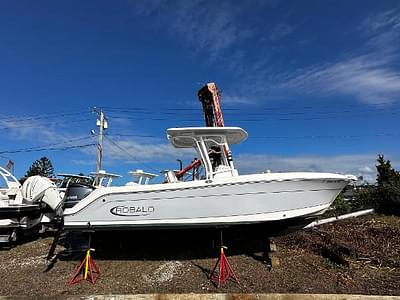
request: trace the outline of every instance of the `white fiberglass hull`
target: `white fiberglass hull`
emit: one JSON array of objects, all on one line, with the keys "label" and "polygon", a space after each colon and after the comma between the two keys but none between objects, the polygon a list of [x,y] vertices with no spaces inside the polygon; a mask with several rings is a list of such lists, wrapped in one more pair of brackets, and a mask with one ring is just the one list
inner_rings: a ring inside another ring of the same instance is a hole
[{"label": "white fiberglass hull", "polygon": [[339,193],[350,181],[347,176],[325,173],[273,173],[267,174],[248,175],[226,178],[219,178],[207,183],[203,180],[198,181],[140,186],[103,188],[96,190],[73,207],[64,211],[64,225],[66,229],[79,230],[87,228],[96,229],[139,229],[145,227],[163,228],[176,227],[190,227],[199,226],[208,227],[269,222],[313,216],[321,213],[329,207]]}]

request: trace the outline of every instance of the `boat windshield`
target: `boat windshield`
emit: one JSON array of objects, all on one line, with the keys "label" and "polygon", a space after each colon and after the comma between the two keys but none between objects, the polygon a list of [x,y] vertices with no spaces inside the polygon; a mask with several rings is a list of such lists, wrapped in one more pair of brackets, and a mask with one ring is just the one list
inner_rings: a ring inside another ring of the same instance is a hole
[{"label": "boat windshield", "polygon": [[21,186],[19,182],[10,172],[5,169],[1,167],[0,168],[0,187],[3,188],[18,188]]},{"label": "boat windshield", "polygon": [[63,178],[58,180],[57,183],[56,182],[58,188],[67,188],[70,184],[77,183],[81,183],[87,185],[92,185],[93,180],[91,177],[75,175],[58,175],[60,176],[64,176]]}]

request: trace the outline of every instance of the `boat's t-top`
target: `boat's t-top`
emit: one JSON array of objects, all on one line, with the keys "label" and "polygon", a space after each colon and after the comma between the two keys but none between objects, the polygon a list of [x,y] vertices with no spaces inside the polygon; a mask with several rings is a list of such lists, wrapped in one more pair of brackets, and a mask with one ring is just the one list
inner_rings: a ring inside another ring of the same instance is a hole
[{"label": "boat's t-top", "polygon": [[90,175],[94,177],[93,184],[91,184],[95,187],[110,187],[112,183],[113,179],[117,178],[121,178],[122,176],[117,174],[107,173],[103,170],[99,170],[98,172],[91,172]]},{"label": "boat's t-top", "polygon": [[129,182],[125,185],[137,185],[135,184],[143,185],[147,185],[151,179],[152,179],[158,176],[159,175],[155,174],[142,171],[144,170],[138,169],[134,171],[130,171],[127,173],[133,176],[133,182]]},{"label": "boat's t-top", "polygon": [[[177,148],[195,148],[205,169],[205,176],[207,180],[210,180],[217,177],[223,177],[238,176],[238,173],[234,166],[231,153],[229,149],[229,145],[240,143],[248,137],[247,132],[239,127],[190,127],[186,128],[172,128],[167,130],[168,140]],[[169,177],[167,181],[171,181]]]}]

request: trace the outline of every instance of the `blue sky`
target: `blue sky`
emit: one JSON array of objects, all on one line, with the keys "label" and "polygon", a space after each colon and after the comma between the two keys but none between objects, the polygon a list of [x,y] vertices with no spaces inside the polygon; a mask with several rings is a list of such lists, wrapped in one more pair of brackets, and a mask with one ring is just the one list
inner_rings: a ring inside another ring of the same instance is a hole
[{"label": "blue sky", "polygon": [[166,168],[177,168],[177,157],[189,162],[195,153],[177,150],[168,145],[165,133],[167,127],[200,126],[204,124],[201,108],[196,95],[198,89],[208,82],[215,81],[222,92],[222,105],[226,125],[241,126],[249,132],[249,140],[233,149],[239,171],[246,173],[266,170],[279,171],[329,171],[362,175],[372,181],[375,177],[375,160],[378,153],[382,153],[400,168],[398,118],[400,110],[400,3],[396,1],[241,1],[55,1],[5,1],[0,8],[0,139],[0,164],[4,165],[10,158],[15,162],[15,175],[22,176],[34,160],[46,155],[51,159],[57,172],[89,172],[95,169],[95,147],[64,149],[95,143],[95,137],[90,137],[90,130],[95,128],[95,115],[89,109],[94,106],[103,108],[110,122],[104,147],[104,168],[108,171],[122,174],[127,182],[127,171],[139,168],[154,172]]}]

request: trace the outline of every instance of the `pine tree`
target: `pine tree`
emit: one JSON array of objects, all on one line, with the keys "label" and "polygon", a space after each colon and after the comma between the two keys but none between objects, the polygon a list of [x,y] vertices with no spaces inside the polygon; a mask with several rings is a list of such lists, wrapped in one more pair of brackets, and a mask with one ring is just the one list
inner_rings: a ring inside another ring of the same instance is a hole
[{"label": "pine tree", "polygon": [[383,155],[379,155],[377,161],[378,162],[377,169],[377,186],[375,198],[376,200],[376,210],[381,213],[388,214],[400,215],[400,173],[392,168],[391,164],[389,160],[385,160]]},{"label": "pine tree", "polygon": [[54,171],[53,166],[50,160],[46,157],[42,157],[34,162],[33,163],[27,172],[25,176],[26,177],[37,175],[38,175],[49,178],[54,177]]}]

